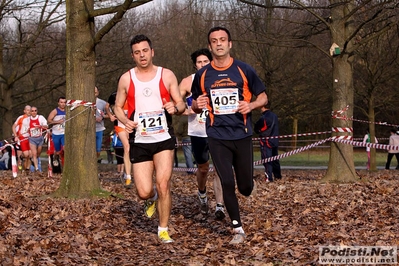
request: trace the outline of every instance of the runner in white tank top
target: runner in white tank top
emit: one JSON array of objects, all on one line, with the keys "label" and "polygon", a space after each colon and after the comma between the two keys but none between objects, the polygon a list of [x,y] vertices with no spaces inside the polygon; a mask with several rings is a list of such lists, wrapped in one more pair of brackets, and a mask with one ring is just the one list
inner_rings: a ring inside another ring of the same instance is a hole
[{"label": "runner in white tank top", "polygon": [[[173,128],[168,125],[171,121],[171,115],[178,115],[184,112],[185,106],[179,91],[177,79],[172,71],[158,67],[153,64],[154,51],[150,39],[144,35],[136,35],[130,42],[132,51],[131,55],[137,66],[124,73],[119,80],[114,110],[116,116],[125,126],[125,130],[129,133],[130,149],[130,159],[133,164],[133,177],[138,196],[144,201],[144,214],[151,219],[158,209],[158,237],[162,243],[169,243],[174,241],[169,235],[168,227],[171,210],[171,181],[173,162],[173,153],[176,141],[173,135]],[[128,105],[128,116],[125,115],[123,108],[126,101]],[[153,181],[154,171],[155,173],[155,187]],[[160,196],[158,199],[158,191]]]},{"label": "runner in white tank top", "polygon": [[[138,122],[138,127],[136,130],[134,142],[137,143],[154,143],[166,140],[172,138],[168,131],[169,129],[163,105],[160,86],[161,82],[162,67],[158,67],[155,77],[151,80],[147,82],[140,81],[136,76],[134,69],[130,69],[130,74],[133,85],[135,101],[134,121]],[[127,92],[129,95],[129,90],[133,88],[130,86]]]}]

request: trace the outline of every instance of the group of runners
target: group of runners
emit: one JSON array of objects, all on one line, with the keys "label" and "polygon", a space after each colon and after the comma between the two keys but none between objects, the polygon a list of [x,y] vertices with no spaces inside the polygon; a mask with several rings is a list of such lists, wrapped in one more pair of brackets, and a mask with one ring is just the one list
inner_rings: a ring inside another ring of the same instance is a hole
[{"label": "group of runners", "polygon": [[[213,27],[208,34],[208,47],[194,52],[191,56],[196,72],[182,80],[180,84],[171,70],[152,64],[155,53],[150,39],[142,34],[134,36],[130,43],[131,53],[135,66],[126,72],[120,77],[114,103],[111,113],[105,103],[104,114],[96,122],[103,122],[105,115],[115,122],[115,129],[125,148],[124,158],[127,184],[134,181],[138,197],[144,201],[144,212],[147,217],[151,218],[158,214],[158,236],[161,242],[168,243],[173,242],[168,230],[172,205],[171,194],[171,181],[176,140],[172,125],[172,115],[188,115],[188,134],[191,138],[193,154],[199,168],[196,174],[198,189],[197,193],[200,211],[204,215],[208,215],[209,207],[206,187],[210,156],[217,174],[214,180],[214,189],[216,201],[214,213],[217,219],[224,219],[227,211],[233,230],[233,237],[229,243],[238,244],[245,241],[246,235],[241,221],[236,189],[244,196],[251,196],[255,183],[253,179],[252,110],[259,109],[268,103],[265,86],[251,66],[230,56],[232,41],[230,33],[225,27]],[[49,115],[47,119],[37,113],[37,107],[25,106],[24,113],[13,125],[13,132],[22,154],[25,159],[24,170],[29,169],[31,156],[36,172],[40,172],[37,163],[43,143],[43,132],[51,125],[56,158],[62,155],[62,148],[64,144],[65,112],[66,98],[59,98],[57,107]],[[97,87],[95,92],[98,97]]]},{"label": "group of runners", "polygon": [[[60,97],[58,100],[58,107],[52,110],[46,119],[43,115],[38,114],[38,108],[35,106],[26,105],[24,109],[24,114],[18,117],[12,127],[12,130],[14,138],[14,144],[17,151],[18,168],[26,174],[30,174],[31,165],[33,165],[34,173],[38,175],[42,175],[42,172],[39,166],[40,155],[41,155],[46,133],[48,137],[53,145],[54,154],[52,154],[52,165],[59,168],[63,161],[64,134],[65,128],[65,113],[66,101],[65,97]],[[49,128],[51,125],[51,131]]]},{"label": "group of runners", "polygon": [[236,183],[239,192],[245,196],[250,196],[254,188],[253,171],[253,155],[251,110],[267,105],[267,97],[264,85],[256,74],[254,69],[245,63],[232,58],[230,54],[232,43],[230,32],[225,27],[213,27],[208,34],[208,49],[201,49],[191,55],[197,72],[184,79],[179,85],[175,74],[170,70],[153,64],[154,52],[151,40],[145,35],[135,35],[130,44],[132,57],[136,66],[123,74],[119,80],[113,113],[128,135],[129,145],[129,159],[132,164],[132,174],[138,197],[144,201],[144,212],[150,219],[158,212],[158,237],[164,243],[174,242],[169,234],[168,227],[172,205],[171,196],[171,180],[176,140],[172,126],[172,115],[189,115],[189,129],[194,157],[198,165],[197,178],[199,208],[204,215],[208,214],[209,207],[206,191],[206,184],[209,168],[209,153],[218,176],[214,178],[214,188],[216,200],[215,214],[218,219],[223,219],[226,211],[230,218],[233,229],[233,239],[228,243],[236,245],[245,241],[246,235],[241,222],[238,201],[235,191]]}]

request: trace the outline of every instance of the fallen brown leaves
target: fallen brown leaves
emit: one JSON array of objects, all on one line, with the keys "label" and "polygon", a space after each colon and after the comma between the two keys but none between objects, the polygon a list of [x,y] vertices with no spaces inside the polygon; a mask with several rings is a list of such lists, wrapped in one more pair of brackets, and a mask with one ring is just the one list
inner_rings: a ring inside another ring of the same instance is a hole
[{"label": "fallen brown leaves", "polygon": [[[368,182],[352,184],[323,184],[318,181],[324,174],[324,170],[284,170],[284,180],[272,183],[264,183],[259,172],[256,196],[246,198],[239,195],[241,216],[247,235],[247,242],[239,246],[231,246],[227,244],[232,238],[228,217],[223,221],[216,221],[212,212],[205,218],[198,212],[195,177],[176,172],[173,176],[173,199],[170,232],[175,240],[174,244],[160,244],[157,239],[157,218],[150,220],[142,215],[142,202],[138,200],[135,189],[126,190],[111,171],[102,171],[100,178],[104,189],[113,192],[115,196],[107,199],[90,200],[86,199],[74,200],[41,197],[58,189],[60,177],[51,178],[39,177],[18,177],[14,180],[9,171],[0,173],[0,265],[316,265],[318,260],[318,246],[323,245],[399,245],[399,212],[397,206],[399,191],[398,171],[359,172],[360,177],[367,178]],[[216,207],[210,181],[208,183],[211,211]]]}]

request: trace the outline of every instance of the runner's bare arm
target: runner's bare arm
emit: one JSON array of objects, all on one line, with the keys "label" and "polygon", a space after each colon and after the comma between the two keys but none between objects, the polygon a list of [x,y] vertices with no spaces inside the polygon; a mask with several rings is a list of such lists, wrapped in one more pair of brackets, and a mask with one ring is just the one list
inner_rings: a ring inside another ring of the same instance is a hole
[{"label": "runner's bare arm", "polygon": [[126,132],[130,133],[134,130],[133,129],[137,127],[137,122],[135,122],[127,118],[124,112],[123,108],[127,97],[127,93],[129,88],[130,82],[130,76],[129,72],[125,72],[121,77],[119,81],[118,86],[114,109],[115,114],[119,121],[121,121],[125,126],[125,128]]},{"label": "runner's bare arm", "polygon": [[106,113],[110,119],[111,122],[113,122],[117,119],[115,115],[112,114],[110,104],[108,103],[106,103],[105,109]]},{"label": "runner's bare arm", "polygon": [[47,121],[48,125],[55,124],[60,124],[64,122],[64,120],[54,121],[53,120],[57,113],[56,109],[53,109],[50,113],[47,119]]},{"label": "runner's bare arm", "polygon": [[175,75],[172,71],[168,69],[164,69],[163,74],[163,78],[165,85],[168,89],[170,95],[173,102],[168,102],[164,103],[164,107],[166,111],[170,114],[175,114],[179,115],[183,113],[185,110],[185,104],[180,93],[176,76]]},{"label": "runner's bare arm", "polygon": [[[191,75],[183,79],[179,85],[179,88],[181,96],[184,98],[190,95],[191,91],[192,80],[192,76]],[[194,112],[190,107],[189,109],[185,108],[184,114],[183,112],[182,115],[187,115],[194,114]]]}]

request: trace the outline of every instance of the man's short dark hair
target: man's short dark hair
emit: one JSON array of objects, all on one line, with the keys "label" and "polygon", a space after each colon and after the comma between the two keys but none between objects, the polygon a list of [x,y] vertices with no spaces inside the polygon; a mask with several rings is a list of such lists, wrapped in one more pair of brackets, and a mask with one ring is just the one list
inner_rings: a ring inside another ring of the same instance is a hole
[{"label": "man's short dark hair", "polygon": [[67,99],[63,96],[59,97],[57,102],[59,102],[61,100],[65,100]]},{"label": "man's short dark hair", "polygon": [[208,61],[212,61],[212,55],[208,49],[204,48],[197,50],[191,54],[191,59],[194,65],[196,65],[197,57],[201,55],[207,56],[206,57],[210,60]]},{"label": "man's short dark hair", "polygon": [[130,46],[131,47],[135,44],[137,44],[144,41],[147,41],[151,49],[152,49],[152,43],[150,39],[146,36],[142,34],[140,34],[135,36],[131,39]]},{"label": "man's short dark hair", "polygon": [[231,35],[228,29],[224,27],[216,26],[218,27],[214,27],[209,30],[208,35],[208,42],[210,45],[211,41],[210,43],[210,38],[209,38],[211,33],[217,31],[225,31],[227,33],[228,37],[228,40],[230,43],[231,39]]}]

